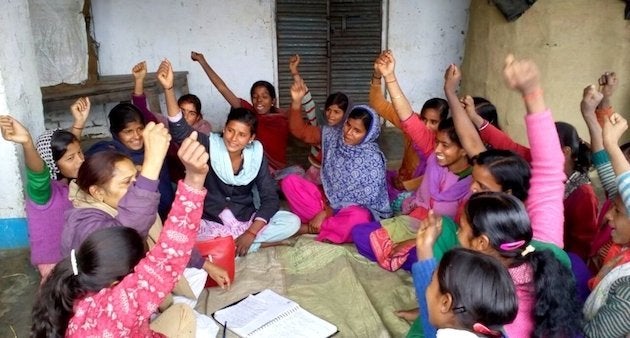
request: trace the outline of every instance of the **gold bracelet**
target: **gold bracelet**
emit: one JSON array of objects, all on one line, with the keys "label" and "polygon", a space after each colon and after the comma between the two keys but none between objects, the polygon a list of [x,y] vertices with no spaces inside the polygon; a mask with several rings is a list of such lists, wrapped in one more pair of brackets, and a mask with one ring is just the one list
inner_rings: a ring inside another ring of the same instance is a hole
[{"label": "gold bracelet", "polygon": [[77,127],[73,125],[72,128],[74,129],[81,130],[85,128],[83,127]]},{"label": "gold bracelet", "polygon": [[390,83],[397,82],[397,79],[393,79],[395,80],[387,81],[386,82],[386,83]]},{"label": "gold bracelet", "polygon": [[391,97],[392,101],[394,99],[399,99],[403,97],[403,94],[399,94],[401,95],[393,96]]},{"label": "gold bracelet", "polygon": [[246,232],[254,236],[254,238],[257,237],[257,233],[254,232],[249,229],[247,229]]}]

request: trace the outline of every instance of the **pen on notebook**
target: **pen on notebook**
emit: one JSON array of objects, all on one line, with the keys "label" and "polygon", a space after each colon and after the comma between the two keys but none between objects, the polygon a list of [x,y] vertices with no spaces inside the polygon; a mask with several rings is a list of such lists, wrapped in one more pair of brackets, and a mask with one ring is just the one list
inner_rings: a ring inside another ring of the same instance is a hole
[{"label": "pen on notebook", "polygon": [[225,321],[224,326],[224,330],[222,336],[222,338],[226,338],[227,326],[227,321]]}]

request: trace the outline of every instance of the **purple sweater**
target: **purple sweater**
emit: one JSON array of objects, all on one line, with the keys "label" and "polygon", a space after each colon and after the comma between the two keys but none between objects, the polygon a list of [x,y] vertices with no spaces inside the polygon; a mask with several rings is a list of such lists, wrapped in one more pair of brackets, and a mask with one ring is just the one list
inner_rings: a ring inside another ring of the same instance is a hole
[{"label": "purple sweater", "polygon": [[[60,251],[62,232],[64,224],[64,212],[72,208],[72,205],[68,198],[68,185],[61,181],[51,181],[51,195],[49,201],[42,205],[37,204],[29,198],[26,201],[26,211],[28,226],[29,240],[31,248],[31,263],[35,265],[42,264],[55,264],[63,258]],[[46,169],[45,175],[49,175]]]},{"label": "purple sweater", "polygon": [[[147,237],[150,228],[156,220],[160,195],[157,191],[158,181],[148,179],[140,175],[119,202],[117,209],[117,215],[113,218],[109,213],[95,207],[76,206],[68,210],[65,214],[66,223],[63,230],[61,248],[63,257],[68,256],[72,248],[78,248],[81,244],[92,232],[104,228],[116,226],[126,226],[137,230],[142,237]],[[188,266],[201,268],[205,260],[197,251],[193,249],[193,254]]]}]

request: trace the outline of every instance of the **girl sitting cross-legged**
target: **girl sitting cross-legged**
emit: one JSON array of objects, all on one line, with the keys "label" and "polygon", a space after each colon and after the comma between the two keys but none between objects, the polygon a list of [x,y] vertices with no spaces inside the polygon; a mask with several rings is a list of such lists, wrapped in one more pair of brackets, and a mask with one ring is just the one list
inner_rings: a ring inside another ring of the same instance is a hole
[{"label": "girl sitting cross-legged", "polygon": [[[339,124],[312,128],[314,137],[313,141],[321,141],[323,154],[321,172],[322,192],[317,185],[297,175],[289,175],[281,181],[281,188],[292,210],[300,217],[302,224],[299,233],[317,233],[317,240],[338,243],[351,242],[350,234],[354,225],[376,219],[389,217],[391,213],[386,191],[385,172],[385,159],[376,142],[380,129],[380,120],[370,106],[358,105],[350,108]],[[293,114],[298,108],[307,90],[302,80],[293,83],[291,90]]]},{"label": "girl sitting cross-legged", "polygon": [[[271,176],[261,143],[255,140],[258,123],[256,115],[246,108],[236,108],[229,113],[223,132],[206,135],[200,132],[197,138],[210,154],[209,163],[210,169],[203,185],[209,190],[204,205],[203,219],[200,231],[200,237],[211,238],[230,236],[234,237],[237,253],[242,256],[258,250],[263,245],[274,245],[298,232],[300,222],[297,216],[287,211],[279,210],[279,201],[275,182]],[[177,104],[173,88],[173,72],[169,61],[163,61],[158,71],[158,79],[165,90],[169,117],[169,129],[175,141],[180,142],[193,133],[192,127],[186,123]],[[260,202],[257,206],[254,201],[254,194],[258,194]]]}]

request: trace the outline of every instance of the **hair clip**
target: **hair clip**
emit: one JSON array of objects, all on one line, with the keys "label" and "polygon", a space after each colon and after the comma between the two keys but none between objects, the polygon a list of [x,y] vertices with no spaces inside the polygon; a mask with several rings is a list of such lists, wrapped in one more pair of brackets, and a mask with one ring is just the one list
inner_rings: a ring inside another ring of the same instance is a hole
[{"label": "hair clip", "polygon": [[458,314],[466,312],[466,310],[465,306],[461,306],[457,307],[454,307],[453,310],[454,313]]},{"label": "hair clip", "polygon": [[535,251],[535,247],[531,246],[533,245],[528,245],[525,249],[521,254],[522,257],[523,255],[523,257],[530,253]]},{"label": "hair clip", "polygon": [[72,249],[70,255],[72,271],[73,271],[73,275],[77,276],[78,274],[78,268],[76,256],[75,249]]},{"label": "hair clip", "polygon": [[498,331],[492,330],[490,329],[486,326],[480,323],[477,323],[473,324],[473,331],[487,336],[496,337],[500,337],[503,335]]},{"label": "hair clip", "polygon": [[525,245],[525,240],[520,240],[518,241],[504,243],[499,246],[501,250],[507,251],[511,251],[517,249],[523,245],[524,243]]}]

